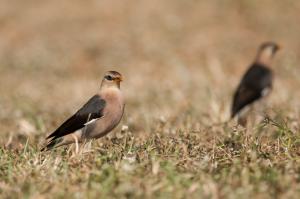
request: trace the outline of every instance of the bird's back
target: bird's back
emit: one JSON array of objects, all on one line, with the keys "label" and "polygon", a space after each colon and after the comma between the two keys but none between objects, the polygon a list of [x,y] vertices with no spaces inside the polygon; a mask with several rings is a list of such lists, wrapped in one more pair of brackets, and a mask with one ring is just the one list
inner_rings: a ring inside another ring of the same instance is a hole
[{"label": "bird's back", "polygon": [[246,86],[247,88],[256,90],[260,91],[266,87],[271,86],[272,86],[272,71],[267,67],[263,65],[258,63],[254,63],[245,74],[242,80],[240,85]]}]

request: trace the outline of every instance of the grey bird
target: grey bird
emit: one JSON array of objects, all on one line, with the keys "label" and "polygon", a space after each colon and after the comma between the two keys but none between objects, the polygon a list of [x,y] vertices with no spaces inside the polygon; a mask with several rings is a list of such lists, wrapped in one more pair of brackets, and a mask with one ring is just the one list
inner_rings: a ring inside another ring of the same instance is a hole
[{"label": "grey bird", "polygon": [[47,150],[58,147],[64,145],[91,139],[96,139],[104,136],[115,128],[119,123],[123,115],[125,105],[123,95],[120,89],[120,83],[123,79],[121,73],[114,71],[107,71],[102,81],[99,92],[91,98],[76,113],[68,119],[51,134],[46,138],[48,142],[47,142],[46,146],[41,149],[42,151]]},{"label": "grey bird", "polygon": [[255,102],[258,101],[269,94],[272,89],[273,81],[273,73],[271,67],[274,56],[280,48],[276,43],[272,42],[265,42],[259,47],[257,55],[253,64],[249,68],[243,76],[235,92],[233,97],[233,101],[231,111],[231,119],[238,115],[238,120],[239,124],[245,126],[246,122],[246,118],[241,114],[244,110]]}]

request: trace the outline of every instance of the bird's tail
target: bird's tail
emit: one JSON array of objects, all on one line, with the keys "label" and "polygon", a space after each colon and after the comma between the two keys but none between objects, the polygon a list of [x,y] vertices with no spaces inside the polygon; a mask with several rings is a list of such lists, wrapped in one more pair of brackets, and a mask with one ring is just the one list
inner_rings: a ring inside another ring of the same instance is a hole
[{"label": "bird's tail", "polygon": [[230,116],[230,119],[229,120],[233,119],[236,115],[236,113],[232,112]]},{"label": "bird's tail", "polygon": [[77,132],[63,136],[64,137],[54,137],[50,138],[46,145],[40,150],[43,151],[47,151],[60,146],[69,144],[74,143],[82,142],[81,141],[82,132],[81,131],[77,131]]},{"label": "bird's tail", "polygon": [[42,151],[47,151],[57,147],[63,145],[63,141],[64,139],[63,137],[59,137],[61,138],[52,139],[49,141],[48,142],[41,150]]},{"label": "bird's tail", "polygon": [[238,110],[232,105],[232,106],[230,114],[230,118],[232,119],[238,114]]}]

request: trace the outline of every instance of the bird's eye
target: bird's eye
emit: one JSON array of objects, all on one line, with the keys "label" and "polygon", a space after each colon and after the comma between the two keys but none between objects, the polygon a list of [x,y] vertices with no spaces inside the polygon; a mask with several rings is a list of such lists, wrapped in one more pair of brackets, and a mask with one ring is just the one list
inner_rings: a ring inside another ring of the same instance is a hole
[{"label": "bird's eye", "polygon": [[108,76],[107,74],[106,79],[110,81],[113,80],[113,77],[109,75]]}]

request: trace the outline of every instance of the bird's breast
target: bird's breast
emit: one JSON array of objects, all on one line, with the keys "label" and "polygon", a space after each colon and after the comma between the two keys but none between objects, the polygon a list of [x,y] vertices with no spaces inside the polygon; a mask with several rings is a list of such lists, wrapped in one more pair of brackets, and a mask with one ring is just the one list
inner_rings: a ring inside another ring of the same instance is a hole
[{"label": "bird's breast", "polygon": [[104,116],[107,115],[119,115],[120,112],[122,112],[124,105],[124,101],[123,96],[120,90],[110,90],[103,94],[103,99],[105,100],[106,104],[106,106],[104,110]]},{"label": "bird's breast", "polygon": [[89,137],[94,138],[98,138],[103,136],[110,132],[113,129],[118,125],[123,115],[124,109],[124,101],[123,96],[121,92],[117,90],[111,90],[101,94],[101,98],[103,98],[104,99],[106,103],[105,107],[103,111],[103,117],[96,122],[94,127],[92,131],[89,133]]}]

